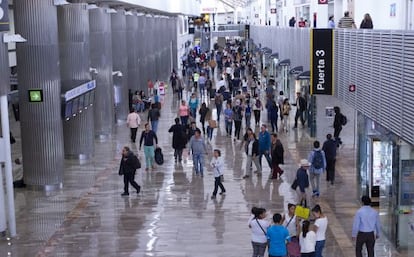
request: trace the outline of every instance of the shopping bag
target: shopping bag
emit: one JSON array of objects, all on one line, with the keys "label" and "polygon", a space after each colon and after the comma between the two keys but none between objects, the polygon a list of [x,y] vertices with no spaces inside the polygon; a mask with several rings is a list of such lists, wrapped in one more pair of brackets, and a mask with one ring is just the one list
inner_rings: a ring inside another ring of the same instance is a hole
[{"label": "shopping bag", "polygon": [[300,257],[301,255],[300,251],[300,247],[299,242],[297,237],[293,237],[290,242],[287,243],[287,248],[288,256],[291,257]]},{"label": "shopping bag", "polygon": [[307,220],[309,217],[310,213],[310,209],[299,205],[297,205],[295,209],[295,215],[300,218]]}]

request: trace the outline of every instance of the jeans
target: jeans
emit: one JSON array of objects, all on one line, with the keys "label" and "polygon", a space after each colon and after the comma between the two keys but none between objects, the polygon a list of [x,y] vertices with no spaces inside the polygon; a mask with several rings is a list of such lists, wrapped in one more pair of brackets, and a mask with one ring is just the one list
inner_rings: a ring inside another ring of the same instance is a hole
[{"label": "jeans", "polygon": [[129,193],[129,184],[131,184],[137,191],[138,194],[140,191],[140,186],[135,182],[134,178],[135,174],[133,173],[126,173],[122,176],[124,176],[124,193]]},{"label": "jeans", "polygon": [[262,172],[261,166],[259,162],[259,158],[256,156],[254,157],[250,155],[247,155],[246,166],[246,171],[245,175],[251,176],[252,174],[252,162],[254,163],[259,174],[260,173]]},{"label": "jeans", "polygon": [[314,172],[310,172],[310,178],[313,192],[317,192],[319,193],[320,178],[320,174],[318,174]]},{"label": "jeans", "polygon": [[325,245],[325,240],[320,240],[322,241],[316,241],[315,250],[315,257],[322,257],[322,252]]},{"label": "jeans", "polygon": [[231,137],[232,129],[232,120],[225,120],[225,126],[227,135],[230,135]]},{"label": "jeans", "polygon": [[272,163],[271,158],[269,152],[260,151],[259,158],[259,162],[261,166],[262,164],[262,156],[264,155],[267,161],[270,168],[272,169]]},{"label": "jeans", "polygon": [[158,123],[160,121],[156,120],[152,120],[151,123],[152,130],[156,133],[157,133]]},{"label": "jeans", "polygon": [[271,126],[272,128],[272,132],[277,132],[278,130],[277,122],[277,118],[275,119],[270,119]]},{"label": "jeans", "polygon": [[235,120],[234,122],[235,128],[235,132],[234,136],[239,140],[240,136],[240,134],[242,122],[241,120]]},{"label": "jeans", "polygon": [[267,245],[267,243],[263,243],[253,242],[252,240],[253,253],[252,257],[264,257],[265,252]]},{"label": "jeans", "polygon": [[131,136],[131,140],[134,144],[136,141],[136,136],[138,128],[130,128]]},{"label": "jeans", "polygon": [[245,113],[245,120],[246,128],[250,128],[251,126],[251,113]]},{"label": "jeans", "polygon": [[147,169],[151,168],[153,166],[154,154],[154,146],[145,146],[144,144],[144,151],[146,166]]},{"label": "jeans", "polygon": [[212,139],[214,128],[213,128],[209,126],[207,126],[207,137],[209,140],[213,140]]},{"label": "jeans", "polygon": [[226,191],[221,181],[221,177],[219,176],[220,177],[215,177],[215,181],[214,186],[213,196],[216,196],[218,189],[219,186],[221,190],[221,192],[225,193],[223,192],[227,192]]},{"label": "jeans", "polygon": [[182,161],[182,157],[183,149],[174,149],[174,157],[176,162],[177,160],[181,162]]},{"label": "jeans", "polygon": [[197,112],[196,109],[192,108],[190,108],[190,113],[192,117],[194,120],[195,121],[196,120],[196,116]]},{"label": "jeans", "polygon": [[182,125],[187,126],[188,125],[188,121],[189,117],[188,115],[186,116],[180,116],[181,122]]},{"label": "jeans", "polygon": [[203,177],[203,171],[204,155],[201,153],[193,153],[193,163],[195,170],[196,174],[200,173]]},{"label": "jeans", "polygon": [[330,181],[332,185],[333,184],[335,179],[335,164],[336,160],[334,159],[327,159],[327,165],[326,169],[327,173],[327,181]]},{"label": "jeans", "polygon": [[299,117],[303,126],[304,126],[305,122],[304,115],[305,112],[304,111],[300,111],[299,108],[296,112],[295,117],[295,122],[294,127],[297,127],[297,124]]},{"label": "jeans", "polygon": [[256,126],[258,126],[260,122],[260,117],[261,111],[259,110],[255,110],[253,111],[254,113],[255,122]]},{"label": "jeans", "polygon": [[199,84],[199,88],[200,96],[203,96],[205,93],[205,84]]},{"label": "jeans", "polygon": [[222,109],[222,104],[216,104],[217,118],[217,122],[221,121],[220,120],[220,116]]}]

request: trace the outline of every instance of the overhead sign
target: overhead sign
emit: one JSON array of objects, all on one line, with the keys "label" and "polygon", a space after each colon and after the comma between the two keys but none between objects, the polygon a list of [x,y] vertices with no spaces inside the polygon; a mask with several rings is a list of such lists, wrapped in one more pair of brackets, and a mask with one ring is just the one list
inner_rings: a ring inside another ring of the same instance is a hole
[{"label": "overhead sign", "polygon": [[276,8],[272,8],[270,9],[271,13],[272,14],[276,14],[277,12]]},{"label": "overhead sign", "polygon": [[246,24],[245,27],[244,35],[245,39],[250,39],[250,25]]},{"label": "overhead sign", "polygon": [[310,74],[311,94],[333,95],[333,29],[311,29],[311,70]]},{"label": "overhead sign", "polygon": [[328,4],[328,0],[318,0],[318,4]]},{"label": "overhead sign", "polygon": [[10,26],[8,11],[8,0],[0,0],[0,31],[8,31],[10,30]]},{"label": "overhead sign", "polygon": [[86,83],[72,89],[66,92],[64,96],[66,102],[81,95],[95,88],[96,87],[96,83],[95,80],[93,80]]}]

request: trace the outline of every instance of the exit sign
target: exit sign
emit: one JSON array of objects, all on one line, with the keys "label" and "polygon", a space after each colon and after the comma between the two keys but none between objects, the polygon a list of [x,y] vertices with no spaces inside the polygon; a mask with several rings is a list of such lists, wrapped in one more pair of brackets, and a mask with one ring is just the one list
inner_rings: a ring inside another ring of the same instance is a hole
[{"label": "exit sign", "polygon": [[41,89],[30,89],[32,90],[28,90],[29,94],[29,102],[43,102],[43,90]]}]

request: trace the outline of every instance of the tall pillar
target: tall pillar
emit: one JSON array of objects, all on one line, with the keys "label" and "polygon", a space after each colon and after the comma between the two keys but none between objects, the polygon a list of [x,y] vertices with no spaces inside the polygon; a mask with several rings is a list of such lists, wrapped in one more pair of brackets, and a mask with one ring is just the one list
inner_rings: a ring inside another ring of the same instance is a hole
[{"label": "tall pillar", "polygon": [[138,77],[136,72],[137,68],[137,56],[136,49],[137,51],[136,45],[137,43],[136,32],[138,29],[138,21],[137,23],[138,17],[134,14],[130,15],[126,15],[126,24],[127,32],[126,39],[127,43],[128,65],[128,88],[134,91],[138,90]]},{"label": "tall pillar", "polygon": [[125,120],[129,112],[128,109],[128,63],[127,46],[126,37],[127,33],[126,26],[126,17],[123,10],[118,10],[117,13],[111,14],[112,40],[112,45],[113,67],[114,71],[120,71],[123,75],[117,74],[113,77],[116,88],[116,95],[115,99],[116,109],[116,114],[117,120]]},{"label": "tall pillar", "polygon": [[[57,12],[52,0],[33,1],[29,0],[14,1],[15,25],[15,30],[28,41],[17,45],[17,57],[19,80],[19,98],[21,133],[24,175],[25,183],[29,185],[46,186],[62,185],[63,175],[64,147],[61,111],[61,93],[59,59],[58,29]],[[29,102],[28,89],[40,89],[43,93],[43,102]]]},{"label": "tall pillar", "polygon": [[[58,7],[58,20],[60,51],[60,67],[61,75],[62,93],[81,85],[92,79],[89,70],[90,57],[89,40],[89,16],[87,8],[87,4],[70,4]],[[89,158],[94,154],[94,107],[92,106],[84,110],[78,115],[66,121],[63,121],[64,145],[65,158],[78,158],[82,159]]]},{"label": "tall pillar", "polygon": [[138,71],[139,69],[138,88],[140,90],[145,90],[147,85],[146,83],[147,79],[147,75],[146,74],[144,65],[145,61],[145,47],[146,39],[144,33],[145,20],[145,16],[144,15],[140,15],[139,17],[138,15],[138,31],[137,38],[138,42],[140,42],[138,49]]},{"label": "tall pillar", "polygon": [[95,127],[95,137],[105,138],[111,135],[114,122],[114,107],[113,80],[112,73],[113,69],[112,62],[112,46],[111,23],[111,15],[103,8],[89,9],[90,41],[90,47],[91,67],[96,69],[96,73],[92,75],[92,78],[96,80],[94,117]]}]

